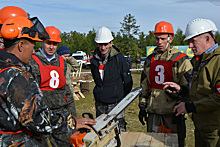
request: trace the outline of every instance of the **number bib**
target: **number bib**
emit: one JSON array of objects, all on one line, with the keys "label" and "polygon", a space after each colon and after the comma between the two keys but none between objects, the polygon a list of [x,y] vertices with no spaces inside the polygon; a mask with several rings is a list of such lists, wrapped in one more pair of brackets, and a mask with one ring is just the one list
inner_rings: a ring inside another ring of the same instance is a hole
[{"label": "number bib", "polygon": [[103,82],[104,73],[104,69],[105,65],[99,65],[99,70],[100,76]]},{"label": "number bib", "polygon": [[47,91],[59,89],[65,86],[66,80],[64,73],[64,60],[60,55],[59,58],[59,62],[60,66],[47,65],[43,65],[40,61],[38,57],[34,55],[32,55],[32,58],[35,60],[39,67],[41,76],[41,82],[39,86],[42,91]]},{"label": "number bib", "polygon": [[181,58],[185,56],[185,54],[180,54],[177,58],[172,61],[167,61],[155,60],[154,53],[153,56],[151,60],[150,68],[149,72],[150,82],[151,83],[150,87],[152,88],[159,89],[163,89],[164,85],[163,87],[162,83],[167,82],[173,82],[173,77],[172,68],[175,62]]}]

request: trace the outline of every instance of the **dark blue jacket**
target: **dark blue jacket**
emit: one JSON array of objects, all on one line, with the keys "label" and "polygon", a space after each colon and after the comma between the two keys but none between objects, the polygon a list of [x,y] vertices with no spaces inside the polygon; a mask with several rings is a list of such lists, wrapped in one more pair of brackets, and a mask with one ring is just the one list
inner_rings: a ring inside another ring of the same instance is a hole
[{"label": "dark blue jacket", "polygon": [[97,48],[95,49],[93,58],[91,60],[91,70],[94,81],[96,85],[95,86],[93,92],[95,99],[95,101],[110,104],[118,103],[119,101],[131,91],[133,84],[131,73],[129,69],[126,61],[123,55],[121,54],[119,49],[111,48],[110,54],[108,57],[107,63],[105,65],[103,82],[101,79],[99,71],[99,64],[100,58],[98,58],[98,54],[100,54],[99,49]]}]

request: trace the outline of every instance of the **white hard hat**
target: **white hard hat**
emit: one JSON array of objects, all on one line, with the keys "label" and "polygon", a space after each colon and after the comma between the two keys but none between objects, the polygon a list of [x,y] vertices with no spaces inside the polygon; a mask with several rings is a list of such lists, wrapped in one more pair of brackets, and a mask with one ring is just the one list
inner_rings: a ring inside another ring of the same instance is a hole
[{"label": "white hard hat", "polygon": [[213,31],[212,29],[213,33],[218,31],[218,30],[214,22],[208,19],[204,19],[207,20],[209,22],[213,29]]},{"label": "white hard hat", "polygon": [[97,43],[108,43],[114,39],[111,32],[108,28],[104,27],[102,27],[97,31],[95,41]]},{"label": "white hard hat", "polygon": [[192,38],[196,36],[204,33],[211,32],[213,33],[217,31],[218,29],[217,30],[215,23],[208,19],[195,19],[193,20],[187,24],[186,30],[185,32],[186,38],[183,40],[185,41]]}]

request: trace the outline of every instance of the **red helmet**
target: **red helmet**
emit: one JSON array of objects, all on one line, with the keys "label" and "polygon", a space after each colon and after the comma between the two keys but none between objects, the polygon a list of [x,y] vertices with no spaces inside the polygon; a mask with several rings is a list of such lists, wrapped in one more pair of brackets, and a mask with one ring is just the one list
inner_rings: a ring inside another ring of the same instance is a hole
[{"label": "red helmet", "polygon": [[57,42],[61,42],[61,35],[60,30],[53,26],[49,26],[45,28],[51,39],[47,39],[48,41]]},{"label": "red helmet", "polygon": [[160,33],[165,33],[172,34],[174,37],[174,33],[172,24],[168,22],[162,21],[158,23],[157,23],[155,27],[155,32],[154,30],[153,34]]}]

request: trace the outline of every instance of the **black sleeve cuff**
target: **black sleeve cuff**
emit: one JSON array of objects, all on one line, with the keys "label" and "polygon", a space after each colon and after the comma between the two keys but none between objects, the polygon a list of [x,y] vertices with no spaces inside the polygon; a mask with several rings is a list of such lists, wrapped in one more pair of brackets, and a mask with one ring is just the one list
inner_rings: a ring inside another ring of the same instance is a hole
[{"label": "black sleeve cuff", "polygon": [[188,113],[192,112],[197,113],[196,111],[196,107],[194,106],[193,102],[189,103],[190,102],[186,102],[185,105],[186,109]]},{"label": "black sleeve cuff", "polygon": [[142,102],[141,101],[138,105],[140,109],[145,109],[147,104],[146,104]]},{"label": "black sleeve cuff", "polygon": [[180,96],[182,97],[186,97],[187,96],[189,92],[187,88],[185,86],[181,86],[180,85],[181,89],[179,93]]}]

